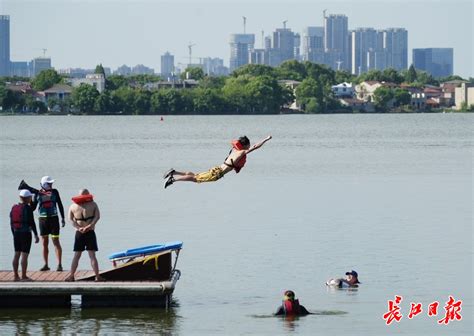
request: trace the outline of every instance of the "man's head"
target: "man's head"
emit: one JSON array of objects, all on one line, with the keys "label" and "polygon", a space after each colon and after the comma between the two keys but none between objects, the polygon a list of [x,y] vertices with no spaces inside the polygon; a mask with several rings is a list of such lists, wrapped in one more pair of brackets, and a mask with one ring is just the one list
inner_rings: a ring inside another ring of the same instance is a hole
[{"label": "man's head", "polygon": [[23,203],[30,203],[32,195],[32,194],[29,190],[25,189],[21,189],[19,193],[20,199],[22,202]]},{"label": "man's head", "polygon": [[250,142],[248,138],[246,137],[248,136],[240,136],[238,140],[240,144],[241,144],[244,149],[249,149],[250,147]]},{"label": "man's head", "polygon": [[79,195],[89,195],[89,193],[88,189],[84,189],[86,188],[79,190]]},{"label": "man's head", "polygon": [[43,176],[41,179],[41,187],[46,190],[48,190],[52,188],[52,184],[56,181],[49,176]]},{"label": "man's head", "polygon": [[294,301],[295,299],[295,293],[293,291],[289,290],[288,290],[284,292],[284,300],[287,301]]},{"label": "man's head", "polygon": [[345,273],[348,279],[348,281],[351,281],[355,283],[360,283],[358,279],[358,273],[356,271],[352,270],[353,271],[347,272]]}]

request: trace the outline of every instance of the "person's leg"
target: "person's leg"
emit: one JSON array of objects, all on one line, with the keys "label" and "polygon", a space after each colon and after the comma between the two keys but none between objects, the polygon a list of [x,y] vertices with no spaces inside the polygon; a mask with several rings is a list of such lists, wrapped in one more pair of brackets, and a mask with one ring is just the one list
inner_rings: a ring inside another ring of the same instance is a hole
[{"label": "person's leg", "polygon": [[52,237],[52,241],[55,247],[56,256],[58,261],[58,271],[62,271],[62,248],[59,241],[59,237]]},{"label": "person's leg", "polygon": [[14,275],[14,281],[19,281],[20,279],[18,272],[19,262],[20,257],[21,253],[22,252],[16,251],[15,252],[14,257],[12,263]]},{"label": "person's leg", "polygon": [[190,173],[188,174],[184,174],[180,176],[176,177],[174,177],[174,181],[185,181],[196,182],[195,174],[194,173]]},{"label": "person's leg", "polygon": [[83,251],[75,251],[75,253],[71,264],[71,268],[70,275],[64,280],[67,281],[74,281],[75,278],[74,278],[82,252]]},{"label": "person's leg", "polygon": [[183,172],[175,171],[174,170],[173,175],[177,175],[181,176],[188,175],[194,176],[195,174],[192,172]]},{"label": "person's leg", "polygon": [[22,272],[21,279],[24,280],[30,279],[27,276],[27,275],[28,257],[29,253],[23,252],[21,254],[21,266]]},{"label": "person's leg", "polygon": [[40,270],[45,271],[49,270],[48,262],[49,248],[48,249],[49,241],[49,236],[47,235],[43,235],[41,236],[42,240],[43,250],[43,255],[44,265],[42,269]]},{"label": "person's leg", "polygon": [[101,281],[106,280],[99,275],[99,269],[98,262],[96,256],[96,251],[90,250],[88,250],[88,252],[90,259],[92,268],[95,274],[95,277],[96,281]]}]

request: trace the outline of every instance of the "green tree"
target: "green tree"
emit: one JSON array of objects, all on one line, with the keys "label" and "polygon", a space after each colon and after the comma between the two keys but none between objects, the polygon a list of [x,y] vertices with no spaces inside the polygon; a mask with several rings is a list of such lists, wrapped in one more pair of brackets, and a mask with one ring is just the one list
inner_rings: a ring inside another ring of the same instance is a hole
[{"label": "green tree", "polygon": [[415,83],[420,86],[427,85],[427,84],[430,85],[438,86],[439,85],[439,81],[435,79],[432,75],[424,71],[417,71],[417,79]]},{"label": "green tree", "polygon": [[336,84],[339,84],[344,82],[351,83],[355,81],[356,77],[356,76],[352,74],[348,71],[344,70],[339,70],[335,72],[335,80]]},{"label": "green tree", "polygon": [[289,102],[284,98],[286,98],[283,93],[283,87],[278,84],[277,80],[269,76],[260,76],[251,78],[244,88],[248,101],[247,105],[251,108],[248,112],[260,114],[277,113],[279,112],[280,108],[283,104]]},{"label": "green tree", "polygon": [[279,65],[276,69],[276,74],[279,79],[286,79],[300,81],[304,80],[307,76],[307,70],[304,64],[295,60],[288,60]]},{"label": "green tree", "polygon": [[404,78],[398,71],[392,68],[387,68],[389,69],[384,69],[382,73],[382,81],[394,83],[399,84],[403,82]]},{"label": "green tree", "polygon": [[202,68],[198,67],[187,67],[183,73],[181,73],[181,78],[182,80],[186,79],[187,73],[189,74],[189,78],[191,79],[198,80],[198,81],[204,78],[204,72]]},{"label": "green tree", "polygon": [[237,69],[233,71],[231,75],[234,77],[237,77],[245,75],[256,76],[261,76],[265,75],[267,76],[276,77],[276,69],[270,66],[257,64],[249,64],[242,66]]},{"label": "green tree", "polygon": [[72,103],[80,112],[88,114],[93,113],[96,101],[100,94],[93,86],[86,84],[82,84],[73,90],[72,95]]},{"label": "green tree", "polygon": [[113,105],[111,97],[109,92],[105,91],[104,90],[95,100],[93,110],[96,114],[106,114],[112,112],[113,112]]},{"label": "green tree", "polygon": [[128,84],[132,86],[142,86],[147,83],[152,83],[157,82],[161,80],[161,77],[156,75],[146,74],[138,74],[140,75],[135,75],[127,77]]},{"label": "green tree", "polygon": [[394,95],[395,102],[395,106],[402,106],[409,105],[411,101],[411,94],[406,90],[400,88],[396,88],[393,93]]},{"label": "green tree", "polygon": [[125,76],[117,75],[112,75],[108,77],[106,81],[106,89],[109,90],[116,90],[122,87],[127,87],[128,85],[128,81],[126,77]]},{"label": "green tree", "polygon": [[226,77],[221,76],[219,77],[210,76],[206,76],[199,82],[199,86],[200,88],[211,89],[221,89],[225,84]]},{"label": "green tree", "polygon": [[39,73],[33,80],[32,82],[32,86],[35,90],[40,91],[46,90],[47,89],[58,83],[62,80],[62,77],[53,69],[47,69],[49,70],[44,70]]},{"label": "green tree", "polygon": [[206,88],[199,88],[194,91],[193,104],[193,108],[194,112],[198,113],[207,114],[215,114],[224,112],[224,101],[222,97],[219,93],[219,90]]},{"label": "green tree", "polygon": [[412,83],[416,82],[417,78],[417,72],[413,64],[411,64],[407,72],[406,71],[405,81],[408,83]]},{"label": "green tree", "polygon": [[94,71],[95,74],[102,74],[106,79],[105,71],[102,65],[103,64],[98,64],[100,65],[97,65]]},{"label": "green tree", "polygon": [[296,95],[297,101],[303,108],[306,113],[321,113],[325,111],[325,107],[323,93],[324,92],[323,85],[316,80],[312,78],[308,78],[303,80],[301,84],[296,88]]},{"label": "green tree", "polygon": [[236,77],[228,77],[222,91],[225,99],[229,107],[229,112],[241,114],[250,112],[252,108],[250,100],[250,97],[248,97],[248,92],[245,88],[249,82],[252,76],[247,74]]},{"label": "green tree", "polygon": [[388,103],[394,98],[394,94],[392,90],[389,88],[382,86],[381,86],[374,91],[374,102],[376,109],[382,112],[386,112],[388,108]]}]

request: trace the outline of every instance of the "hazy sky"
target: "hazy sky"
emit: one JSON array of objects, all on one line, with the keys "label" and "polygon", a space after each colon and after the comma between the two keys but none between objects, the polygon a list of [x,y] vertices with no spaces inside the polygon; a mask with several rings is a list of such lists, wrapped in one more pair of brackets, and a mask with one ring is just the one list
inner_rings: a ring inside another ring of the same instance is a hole
[{"label": "hazy sky", "polygon": [[287,27],[300,34],[305,26],[323,26],[322,10],[327,9],[327,14],[346,14],[349,19],[349,29],[361,27],[372,27],[379,29],[390,27],[403,27],[409,31],[409,64],[411,64],[411,48],[454,47],[454,73],[474,77],[473,32],[473,0],[355,0],[351,1],[343,0],[322,1],[316,0],[207,0],[203,1],[177,0],[170,1],[154,0],[0,0],[0,14],[10,15],[11,45],[11,60],[16,61],[28,61],[43,54],[42,47],[47,49],[46,55],[51,57],[53,65],[56,69],[72,67],[92,68],[99,63],[114,69],[123,64],[132,66],[140,63],[160,71],[160,57],[166,50],[175,55],[175,63],[188,63],[188,42],[197,44],[193,47],[193,57],[220,57],[228,65],[230,51],[228,42],[230,33],[243,33],[243,16],[247,16],[247,33],[256,33],[256,47],[261,47],[261,30],[267,35],[283,26],[282,21],[288,20]]}]

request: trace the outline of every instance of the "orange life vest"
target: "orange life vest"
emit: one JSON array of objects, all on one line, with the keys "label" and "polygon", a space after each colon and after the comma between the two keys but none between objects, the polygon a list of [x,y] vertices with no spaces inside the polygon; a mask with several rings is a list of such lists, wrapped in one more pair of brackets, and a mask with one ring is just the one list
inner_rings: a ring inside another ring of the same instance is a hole
[{"label": "orange life vest", "polygon": [[93,195],[89,194],[87,195],[80,195],[72,197],[72,201],[77,204],[80,204],[88,202],[93,201]]},{"label": "orange life vest", "polygon": [[300,314],[300,310],[299,299],[298,301],[297,299],[292,301],[288,300],[283,301],[283,306],[285,314],[286,315],[298,315]]},{"label": "orange life vest", "polygon": [[[236,173],[239,173],[241,169],[245,166],[246,160],[246,155],[244,155],[236,162],[235,163],[232,159],[232,164],[230,165],[226,163],[225,164],[234,169]],[[244,149],[241,143],[237,140],[234,140],[230,143],[232,144],[232,148],[236,150],[242,150]],[[229,156],[231,154],[232,150],[229,152]],[[226,157],[226,159],[225,162],[227,159]]]}]

